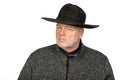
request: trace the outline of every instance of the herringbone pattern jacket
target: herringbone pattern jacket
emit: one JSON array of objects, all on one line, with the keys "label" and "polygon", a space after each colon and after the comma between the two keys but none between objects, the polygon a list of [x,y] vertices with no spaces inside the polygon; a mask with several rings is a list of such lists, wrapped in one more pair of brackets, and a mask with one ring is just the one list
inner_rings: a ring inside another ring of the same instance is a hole
[{"label": "herringbone pattern jacket", "polygon": [[42,48],[39,49],[32,53],[27,60],[19,76],[18,80],[115,80],[114,77],[112,70],[112,69],[109,62],[107,57],[105,55],[100,52],[93,49],[87,47],[82,44],[81,45],[80,49],[78,50],[77,55],[69,56],[67,56],[60,50],[56,44]]}]

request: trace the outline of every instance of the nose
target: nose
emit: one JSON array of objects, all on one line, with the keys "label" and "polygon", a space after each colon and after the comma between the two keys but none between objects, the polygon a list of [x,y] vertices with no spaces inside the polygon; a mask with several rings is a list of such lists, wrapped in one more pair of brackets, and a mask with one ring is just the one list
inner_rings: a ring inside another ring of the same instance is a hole
[{"label": "nose", "polygon": [[61,35],[65,35],[65,28],[62,28],[59,33]]}]

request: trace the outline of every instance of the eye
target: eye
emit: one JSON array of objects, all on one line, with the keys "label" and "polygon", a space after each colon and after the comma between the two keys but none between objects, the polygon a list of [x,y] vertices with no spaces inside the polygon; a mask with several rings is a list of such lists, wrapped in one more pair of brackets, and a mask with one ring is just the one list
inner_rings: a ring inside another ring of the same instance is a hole
[{"label": "eye", "polygon": [[66,29],[70,31],[73,31],[74,30],[72,26],[68,26]]}]

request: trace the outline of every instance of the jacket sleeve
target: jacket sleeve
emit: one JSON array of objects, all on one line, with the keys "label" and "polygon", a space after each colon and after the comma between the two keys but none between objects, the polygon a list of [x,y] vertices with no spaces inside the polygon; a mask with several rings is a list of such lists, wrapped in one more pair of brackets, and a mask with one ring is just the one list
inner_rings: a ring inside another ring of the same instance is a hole
[{"label": "jacket sleeve", "polygon": [[109,62],[109,61],[107,57],[105,64],[106,65],[105,68],[106,76],[105,80],[115,80],[112,68]]},{"label": "jacket sleeve", "polygon": [[31,70],[30,59],[31,61],[30,57],[29,57],[26,62],[22,70],[21,71],[20,76],[19,74],[18,80],[31,80]]}]

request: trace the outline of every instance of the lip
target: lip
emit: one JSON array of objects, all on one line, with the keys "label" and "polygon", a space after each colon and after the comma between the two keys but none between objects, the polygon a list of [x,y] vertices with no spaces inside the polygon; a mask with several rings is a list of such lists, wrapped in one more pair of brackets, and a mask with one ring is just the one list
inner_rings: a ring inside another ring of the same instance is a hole
[{"label": "lip", "polygon": [[57,39],[61,42],[64,42],[65,40],[66,39],[59,38]]}]

